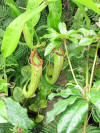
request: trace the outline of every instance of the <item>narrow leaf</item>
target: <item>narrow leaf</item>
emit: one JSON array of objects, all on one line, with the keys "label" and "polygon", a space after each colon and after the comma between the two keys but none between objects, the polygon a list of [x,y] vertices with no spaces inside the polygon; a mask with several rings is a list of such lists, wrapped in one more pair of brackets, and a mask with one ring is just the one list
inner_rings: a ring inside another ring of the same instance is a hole
[{"label": "narrow leaf", "polygon": [[29,20],[36,14],[43,10],[46,6],[46,3],[45,2],[36,9],[32,9],[25,12],[19,16],[8,26],[4,35],[3,41],[2,42],[2,46],[1,48],[3,56],[6,57],[12,54],[16,48],[18,44],[22,30],[25,23]]},{"label": "narrow leaf", "polygon": [[47,19],[47,23],[49,28],[54,28],[52,29],[58,30],[58,24],[59,24],[61,20],[60,19],[62,11],[62,4],[61,0],[57,0],[57,1],[52,2],[48,4],[49,10],[49,14]]},{"label": "narrow leaf", "polygon": [[94,38],[82,38],[79,43],[79,46],[88,46],[92,44],[94,42]]},{"label": "narrow leaf", "polygon": [[100,10],[97,6],[93,1],[94,0],[71,0],[77,4],[78,3],[83,5],[87,7],[95,12],[100,15]]},{"label": "narrow leaf", "polygon": [[76,88],[71,88],[73,89],[70,88],[66,88],[68,89],[61,90],[61,92],[57,93],[51,93],[48,97],[49,100],[51,100],[55,97],[58,96],[62,96],[60,97],[66,98],[70,96],[71,95],[77,96],[81,96],[80,90]]}]

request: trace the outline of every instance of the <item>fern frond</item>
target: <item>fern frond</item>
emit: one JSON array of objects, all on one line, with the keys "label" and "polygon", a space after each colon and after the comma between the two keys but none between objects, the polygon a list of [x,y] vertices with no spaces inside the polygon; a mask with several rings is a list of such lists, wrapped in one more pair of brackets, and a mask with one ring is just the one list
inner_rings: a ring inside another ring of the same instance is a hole
[{"label": "fern frond", "polygon": [[45,127],[43,127],[40,133],[57,133],[57,122],[55,121],[53,122],[52,122],[48,125]]}]

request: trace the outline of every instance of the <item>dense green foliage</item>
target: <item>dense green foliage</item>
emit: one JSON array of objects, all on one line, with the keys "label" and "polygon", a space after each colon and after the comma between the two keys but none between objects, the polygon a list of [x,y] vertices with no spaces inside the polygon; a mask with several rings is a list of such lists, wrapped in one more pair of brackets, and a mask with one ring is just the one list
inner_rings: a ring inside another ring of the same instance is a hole
[{"label": "dense green foliage", "polygon": [[100,12],[100,4],[99,0],[37,0],[1,0],[0,3],[0,73],[0,133],[32,133],[95,133],[100,133],[100,30],[100,22],[99,18]]}]

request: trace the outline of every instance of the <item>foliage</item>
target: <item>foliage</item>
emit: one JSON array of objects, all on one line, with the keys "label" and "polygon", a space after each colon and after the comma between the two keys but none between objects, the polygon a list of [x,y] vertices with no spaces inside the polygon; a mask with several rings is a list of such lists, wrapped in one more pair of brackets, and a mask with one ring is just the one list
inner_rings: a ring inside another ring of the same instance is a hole
[{"label": "foliage", "polygon": [[[96,125],[100,125],[100,54],[100,34],[99,30],[100,26],[100,22],[99,18],[100,12],[99,6],[100,2],[97,0],[77,0],[67,1],[68,7],[66,11],[66,2],[59,0],[22,0],[24,1],[16,0],[0,0],[0,48],[1,46],[0,55],[0,132],[17,133],[19,132],[24,133],[32,132],[37,133],[78,133],[99,133],[100,131],[99,127]],[[69,16],[67,21],[71,25],[66,24],[64,17],[68,11]],[[89,119],[94,119],[91,126]]]}]

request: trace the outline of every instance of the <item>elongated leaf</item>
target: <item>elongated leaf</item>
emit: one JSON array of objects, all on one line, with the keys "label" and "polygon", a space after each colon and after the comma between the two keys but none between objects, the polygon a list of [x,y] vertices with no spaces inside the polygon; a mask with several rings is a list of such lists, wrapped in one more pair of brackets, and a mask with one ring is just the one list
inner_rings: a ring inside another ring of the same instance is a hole
[{"label": "elongated leaf", "polygon": [[29,20],[36,14],[43,10],[46,6],[46,3],[45,2],[36,9],[32,9],[25,12],[19,16],[8,26],[4,35],[3,41],[2,42],[2,46],[1,48],[3,56],[6,57],[12,54],[16,48],[18,44],[22,30],[25,23]]},{"label": "elongated leaf", "polygon": [[77,4],[78,3],[83,5],[89,8],[90,9],[91,9],[96,12],[96,13],[100,15],[100,10],[97,6],[93,1],[94,0],[71,0]]},{"label": "elongated leaf", "polygon": [[56,104],[55,102],[54,107],[51,111],[47,112],[47,118],[46,123],[49,123],[54,120],[56,116],[63,112],[67,107],[67,106],[71,105],[76,101],[78,97],[76,96],[72,96],[68,99],[60,99]]},{"label": "elongated leaf", "polygon": [[[86,133],[100,133],[100,128],[95,126],[89,126],[91,125],[87,126],[87,128]],[[83,133],[83,130],[85,129],[81,128],[80,128],[77,133]]]},{"label": "elongated leaf", "polygon": [[81,11],[85,18],[86,22],[86,27],[89,28],[90,28],[90,20],[86,12],[85,11],[84,7],[83,6],[83,5],[77,3],[78,7],[82,10]]},{"label": "elongated leaf", "polygon": [[51,3],[49,3],[48,7],[49,5],[49,14],[47,19],[47,23],[49,28],[54,28],[52,29],[58,30],[58,24],[59,24],[61,20],[60,19],[62,11],[62,4],[61,0],[56,0],[58,1],[55,1]]},{"label": "elongated leaf", "polygon": [[7,123],[8,121],[7,116],[6,107],[3,101],[0,99],[0,123]]},{"label": "elongated leaf", "polygon": [[95,126],[88,126],[87,129],[87,133],[100,133],[100,128]]},{"label": "elongated leaf", "polygon": [[94,42],[94,38],[82,38],[79,43],[79,46],[88,46],[92,44]]},{"label": "elongated leaf", "polygon": [[95,31],[91,30],[88,30],[84,28],[81,28],[77,31],[81,32],[84,36],[96,36],[96,35]]},{"label": "elongated leaf", "polygon": [[49,100],[51,100],[55,97],[58,96],[62,96],[60,97],[66,98],[70,96],[71,95],[77,96],[81,96],[80,90],[76,88],[71,88],[73,89],[70,88],[66,88],[68,89],[61,90],[61,92],[57,93],[51,93],[48,97]]},{"label": "elongated leaf", "polygon": [[7,98],[6,106],[7,112],[8,120],[12,125],[17,126],[20,128],[26,129],[24,130],[30,129],[34,127],[34,122],[30,119],[29,119],[27,114],[27,110],[20,106],[21,105],[17,102],[16,102],[10,98]]},{"label": "elongated leaf", "polygon": [[53,42],[49,43],[45,50],[45,54],[43,55],[47,56],[49,53],[50,55],[50,53],[53,49],[54,48],[58,45],[59,45],[60,42],[56,41],[51,41]]},{"label": "elongated leaf", "polygon": [[16,5],[14,1],[15,0],[6,0],[6,2],[5,3],[10,6],[13,16],[17,17],[17,15],[18,17],[21,13],[19,9]]},{"label": "elongated leaf", "polygon": [[88,105],[87,101],[83,100],[84,99],[80,99],[76,101],[73,105],[68,107],[61,115],[59,119],[59,121],[57,127],[58,133],[76,133],[80,125],[84,120],[88,111]]},{"label": "elongated leaf", "polygon": [[[26,43],[27,44],[29,48],[33,48],[33,37],[34,31],[33,33],[34,30],[33,29],[34,27],[37,23],[40,17],[40,13],[36,14],[35,13],[34,17],[25,24],[24,25],[23,30],[24,36]],[[7,0],[6,3],[7,4],[10,6],[12,13],[13,11],[13,16],[17,17],[17,15],[18,17],[21,13],[19,9],[16,5],[14,1],[12,0]],[[34,0],[28,0],[28,2],[26,10],[35,9],[36,9],[43,0],[36,1]]]},{"label": "elongated leaf", "polygon": [[[29,20],[24,26],[23,31],[26,43],[27,43],[28,47],[33,48],[33,39],[34,31],[34,27],[38,22],[40,18],[40,12],[36,14],[32,17],[33,18]],[[34,9],[34,10],[39,7],[40,3],[44,0],[37,0],[39,1],[33,0],[28,0],[28,2],[26,10]]]}]

